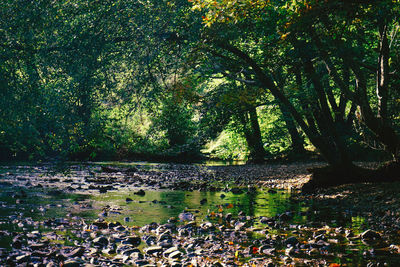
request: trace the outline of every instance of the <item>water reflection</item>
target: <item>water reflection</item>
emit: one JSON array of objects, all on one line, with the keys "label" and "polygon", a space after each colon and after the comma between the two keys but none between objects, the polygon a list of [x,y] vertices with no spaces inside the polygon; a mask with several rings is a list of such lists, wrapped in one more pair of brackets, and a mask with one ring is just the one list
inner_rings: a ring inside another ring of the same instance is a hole
[{"label": "water reflection", "polygon": [[[109,219],[122,221],[126,217],[130,218],[128,224],[141,226],[152,222],[165,223],[170,217],[176,217],[185,210],[190,211],[195,214],[198,218],[203,218],[211,212],[231,213],[236,216],[242,210],[245,215],[254,216],[262,216],[271,217],[289,210],[294,211],[299,211],[301,206],[293,204],[289,201],[290,192],[280,191],[276,193],[269,193],[266,191],[256,191],[248,193],[236,194],[229,192],[176,191],[147,191],[145,196],[138,196],[128,192],[112,192],[102,195],[93,196],[93,205],[97,210],[107,209]],[[126,198],[132,198],[132,202],[126,204]]]}]

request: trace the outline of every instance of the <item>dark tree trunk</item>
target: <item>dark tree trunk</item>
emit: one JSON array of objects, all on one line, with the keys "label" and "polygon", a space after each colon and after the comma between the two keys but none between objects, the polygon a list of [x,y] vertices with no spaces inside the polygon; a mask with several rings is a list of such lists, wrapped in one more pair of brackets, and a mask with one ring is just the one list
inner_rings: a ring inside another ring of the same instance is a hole
[{"label": "dark tree trunk", "polygon": [[[347,148],[342,139],[343,138],[337,130],[329,108],[326,102],[327,99],[313,69],[312,62],[308,61],[302,66],[313,84],[318,96],[318,103],[313,107],[317,107],[311,117],[310,114],[302,115],[299,112],[289,100],[283,92],[274,82],[271,76],[264,71],[250,56],[239,49],[226,43],[218,43],[220,47],[234,54],[241,59],[252,68],[257,78],[262,85],[269,89],[275,98],[282,102],[313,144],[321,153],[325,158],[329,165],[325,168],[313,169],[312,179],[304,186],[304,190],[311,190],[315,188],[331,186],[349,183],[372,181],[393,180],[398,180],[400,173],[400,163],[397,161],[385,167],[380,168],[377,170],[370,170],[355,166],[351,161],[347,153]],[[334,70],[331,73],[337,82],[343,82]],[[370,107],[367,101],[364,106],[370,111]],[[372,124],[376,123],[376,117],[372,116]],[[350,63],[348,66],[355,72],[353,67]],[[360,100],[368,100],[363,95]],[[390,131],[389,135],[393,135],[393,131]],[[355,73],[355,77],[359,76]],[[351,96],[351,100],[355,99]],[[341,89],[343,84],[340,84]],[[322,117],[326,118],[326,122],[323,118]]]},{"label": "dark tree trunk", "polygon": [[244,133],[247,144],[250,151],[249,162],[254,163],[260,163],[264,162],[264,159],[266,155],[266,152],[263,146],[262,138],[256,109],[255,107],[249,107],[248,111],[242,113],[241,117],[241,121],[244,129]]},{"label": "dark tree trunk", "polygon": [[262,139],[261,132],[258,120],[257,112],[255,107],[251,107],[249,110],[249,114],[251,130],[251,134],[253,146],[252,151],[253,149],[253,152],[250,158],[252,162],[263,162],[266,154],[266,152],[263,145]]},{"label": "dark tree trunk", "polygon": [[[345,71],[345,79],[348,74],[348,70],[352,71],[356,80],[356,89],[353,93],[348,86],[338,73],[336,68],[315,32],[310,33],[323,59],[325,60],[328,71],[332,79],[342,91],[344,96],[360,107],[361,115],[362,120],[365,124],[374,134],[376,139],[384,145],[387,152],[393,156],[394,161],[400,161],[400,136],[388,121],[387,114],[387,110],[389,83],[389,63],[390,47],[388,41],[388,31],[385,16],[379,16],[378,27],[380,40],[378,48],[379,52],[376,79],[376,90],[378,101],[378,109],[377,116],[371,107],[367,93],[368,75],[360,67],[360,65],[355,58],[349,57],[349,54],[342,53],[342,47],[346,46],[343,41],[337,40],[331,40],[331,43],[337,47],[338,55],[342,58]],[[326,18],[325,24],[328,29],[330,26],[329,19]]]},{"label": "dark tree trunk", "polygon": [[301,137],[294,121],[287,109],[287,108],[278,101],[281,112],[282,112],[285,123],[291,139],[291,149],[293,153],[298,154],[303,154],[307,151],[304,148],[304,139]]}]

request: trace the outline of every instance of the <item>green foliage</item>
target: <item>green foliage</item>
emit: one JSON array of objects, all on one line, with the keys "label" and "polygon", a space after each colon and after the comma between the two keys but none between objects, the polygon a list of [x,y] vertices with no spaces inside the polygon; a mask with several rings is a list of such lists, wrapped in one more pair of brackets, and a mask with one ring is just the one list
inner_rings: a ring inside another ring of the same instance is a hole
[{"label": "green foliage", "polygon": [[[197,155],[204,144],[209,143],[209,151],[213,156],[225,159],[245,159],[263,144],[267,154],[274,156],[291,148],[293,135],[300,128],[322,153],[339,155],[358,144],[367,136],[394,155],[400,150],[399,83],[400,53],[398,16],[400,11],[399,2],[387,0],[378,3],[331,1],[186,0],[108,1],[26,1],[18,0],[0,2],[0,159],[107,159],[136,158],[146,155]],[[385,78],[382,86],[377,85],[377,68]],[[390,43],[387,54],[382,44],[386,41]]]},{"label": "green foliage", "polygon": [[195,131],[195,126],[193,120],[193,110],[184,102],[178,100],[173,97],[168,97],[161,103],[160,112],[154,117],[152,131],[158,132],[159,134],[164,136],[167,140],[170,147],[183,145],[189,142],[190,139],[194,137]]},{"label": "green foliage", "polygon": [[239,134],[234,130],[229,127],[223,131],[216,139],[208,143],[203,151],[203,152],[207,154],[212,158],[226,160],[247,160],[249,153],[246,142],[245,138]]},{"label": "green foliage", "polygon": [[260,119],[261,123],[260,124],[262,135],[264,147],[272,156],[277,156],[289,150],[291,143],[286,126],[282,117],[283,116],[280,111],[276,106],[263,106],[265,107],[260,107],[261,111],[259,113],[261,114]]}]

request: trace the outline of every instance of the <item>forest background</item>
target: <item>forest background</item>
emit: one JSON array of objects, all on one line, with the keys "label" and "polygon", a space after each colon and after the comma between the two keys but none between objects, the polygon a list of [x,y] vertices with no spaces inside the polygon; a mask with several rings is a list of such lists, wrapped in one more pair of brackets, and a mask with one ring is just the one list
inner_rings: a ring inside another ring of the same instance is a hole
[{"label": "forest background", "polygon": [[188,0],[119,0],[39,1],[10,0],[0,2],[0,159],[5,160],[169,160],[199,160],[208,158],[249,160],[256,163],[274,159],[322,157],[329,165],[360,173],[351,162],[360,160],[399,161],[400,153],[400,71],[399,27],[400,1],[329,1]]}]

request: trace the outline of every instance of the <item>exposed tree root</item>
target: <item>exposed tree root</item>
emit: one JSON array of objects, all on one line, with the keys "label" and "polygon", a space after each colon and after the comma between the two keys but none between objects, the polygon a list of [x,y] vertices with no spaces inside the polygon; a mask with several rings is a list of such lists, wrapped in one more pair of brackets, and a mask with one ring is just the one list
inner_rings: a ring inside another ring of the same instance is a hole
[{"label": "exposed tree root", "polygon": [[312,174],[311,178],[302,188],[302,192],[311,192],[317,189],[341,185],[343,184],[360,183],[368,182],[372,183],[381,182],[389,182],[400,181],[400,162],[396,161],[397,162],[390,162],[383,165],[377,169],[367,169],[353,165],[339,166],[331,166],[315,168],[309,170]]}]

